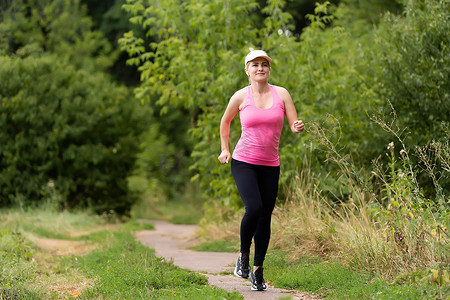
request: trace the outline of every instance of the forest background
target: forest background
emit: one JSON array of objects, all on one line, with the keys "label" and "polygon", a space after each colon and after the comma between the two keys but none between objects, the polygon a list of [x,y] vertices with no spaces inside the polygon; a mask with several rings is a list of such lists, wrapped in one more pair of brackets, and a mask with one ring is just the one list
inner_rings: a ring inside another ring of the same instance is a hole
[{"label": "forest background", "polygon": [[[282,167],[278,205],[274,215],[274,247],[288,248],[294,257],[307,254],[338,257],[347,264],[391,278],[396,274],[431,269],[448,270],[449,180],[450,163],[449,0],[375,1],[344,0],[331,2],[264,0],[193,1],[151,1],[1,0],[0,33],[0,207],[38,207],[50,203],[62,210],[88,209],[98,213],[147,218],[192,207],[191,223],[200,221],[204,235],[233,240],[242,206],[227,165],[218,164],[220,118],[233,92],[247,84],[242,59],[250,49],[265,49],[273,59],[270,83],[288,88],[307,130],[298,137],[284,129],[280,144]],[[231,146],[239,139],[239,121],[237,117],[232,123]]]}]

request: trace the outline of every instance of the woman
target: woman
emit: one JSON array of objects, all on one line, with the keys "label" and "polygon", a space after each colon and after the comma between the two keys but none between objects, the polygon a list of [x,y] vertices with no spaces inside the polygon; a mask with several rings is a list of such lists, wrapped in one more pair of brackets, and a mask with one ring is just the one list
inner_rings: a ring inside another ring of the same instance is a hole
[{"label": "woman", "polygon": [[[271,68],[270,64],[272,60],[262,49],[249,52],[245,59],[245,71],[249,78],[250,85],[238,91],[232,96],[221,120],[220,126],[221,146],[222,151],[218,158],[222,164],[227,163],[231,160],[231,170],[240,195],[245,207],[245,213],[242,219],[240,230],[241,246],[234,273],[238,277],[249,278],[252,284],[251,289],[261,291],[267,289],[263,276],[263,264],[270,238],[270,229],[271,217],[277,196],[280,167],[278,152],[279,142],[285,115],[293,133],[298,133],[304,131],[304,125],[302,121],[297,120],[297,113],[290,95],[286,88],[270,85],[268,81]],[[240,116],[242,132],[241,136],[231,156],[229,149],[229,141],[230,123],[238,112]],[[254,267],[250,273],[249,256],[252,239],[254,239],[255,247]]]}]

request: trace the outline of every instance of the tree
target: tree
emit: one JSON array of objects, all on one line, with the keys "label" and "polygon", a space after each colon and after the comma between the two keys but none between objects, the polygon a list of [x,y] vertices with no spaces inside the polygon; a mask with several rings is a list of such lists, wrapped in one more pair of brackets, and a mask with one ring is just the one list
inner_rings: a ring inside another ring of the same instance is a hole
[{"label": "tree", "polygon": [[[450,104],[450,41],[448,37],[450,30],[450,17],[447,0],[416,0],[407,2],[403,16],[388,14],[377,33],[377,39],[379,46],[378,59],[381,68],[377,79],[380,83],[380,94],[390,101],[397,113],[401,127],[406,128],[408,133],[407,144],[414,145],[427,145],[433,140],[445,142],[445,131],[449,126]],[[386,105],[387,111],[391,110],[390,106]]]},{"label": "tree", "polygon": [[138,107],[130,99],[130,95],[127,89],[116,86],[105,75],[78,70],[71,65],[63,62],[56,56],[48,55],[37,58],[32,56],[25,58],[0,57],[0,76],[5,79],[0,82],[0,145],[0,204],[5,207],[14,204],[32,205],[49,198],[59,202],[62,207],[90,207],[98,212],[113,210],[120,213],[127,213],[135,199],[129,197],[126,178],[133,166],[138,145],[137,137],[144,127],[143,118],[134,110]]},{"label": "tree", "polygon": [[131,173],[139,143],[138,137],[148,124],[143,114],[147,110],[138,111],[140,107],[128,89],[114,84],[105,72],[112,64],[118,51],[113,49],[101,32],[92,30],[92,22],[79,0],[20,0],[8,2],[2,7],[0,29],[0,72],[2,80],[0,94],[0,118],[1,126],[0,139],[3,145],[0,151],[0,205],[7,206],[15,204],[34,205],[46,199],[53,199],[61,207],[90,207],[98,212],[113,210],[120,213],[127,213],[135,199],[129,195],[126,178]]},{"label": "tree", "polygon": [[106,39],[101,32],[91,30],[92,22],[86,13],[86,9],[80,5],[80,0],[61,0],[57,1],[45,0],[18,0],[12,2],[2,13],[2,23],[0,23],[0,55],[17,55],[23,57],[31,55],[39,55],[45,53],[54,53],[61,59],[66,60],[79,68],[84,68],[94,71],[104,71],[113,64],[117,52],[112,49],[111,45]]}]

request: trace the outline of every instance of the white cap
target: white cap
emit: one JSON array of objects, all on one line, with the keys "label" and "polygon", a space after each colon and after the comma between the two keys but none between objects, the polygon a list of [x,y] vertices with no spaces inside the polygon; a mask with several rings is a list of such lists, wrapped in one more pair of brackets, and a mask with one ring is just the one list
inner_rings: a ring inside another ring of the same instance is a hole
[{"label": "white cap", "polygon": [[245,68],[247,65],[247,63],[259,57],[263,57],[264,58],[270,63],[272,60],[267,54],[265,51],[261,50],[252,50],[254,51],[249,52],[246,57],[245,60]]}]

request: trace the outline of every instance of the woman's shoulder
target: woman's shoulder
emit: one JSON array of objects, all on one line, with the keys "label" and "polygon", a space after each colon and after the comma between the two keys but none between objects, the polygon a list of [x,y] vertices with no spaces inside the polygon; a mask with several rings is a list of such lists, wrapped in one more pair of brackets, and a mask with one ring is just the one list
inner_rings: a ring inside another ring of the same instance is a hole
[{"label": "woman's shoulder", "polygon": [[279,93],[288,93],[287,89],[283,87],[274,85],[270,85],[275,88],[275,90]]},{"label": "woman's shoulder", "polygon": [[234,93],[232,97],[233,98],[243,100],[246,98],[247,94],[247,88],[249,87],[245,86],[247,87],[242,88]]},{"label": "woman's shoulder", "polygon": [[285,100],[288,98],[290,98],[290,95],[287,89],[283,87],[279,86],[272,85],[275,89],[280,98],[284,101]]},{"label": "woman's shoulder", "polygon": [[247,91],[245,87],[235,92],[230,99],[229,104],[231,106],[236,108],[237,110],[241,110],[246,98],[247,92]]}]

